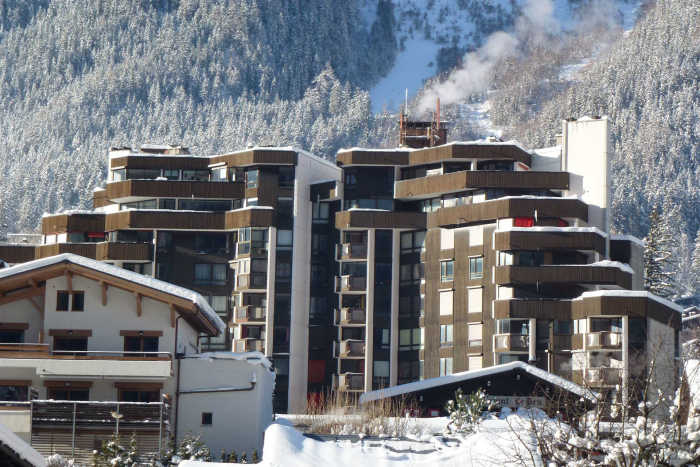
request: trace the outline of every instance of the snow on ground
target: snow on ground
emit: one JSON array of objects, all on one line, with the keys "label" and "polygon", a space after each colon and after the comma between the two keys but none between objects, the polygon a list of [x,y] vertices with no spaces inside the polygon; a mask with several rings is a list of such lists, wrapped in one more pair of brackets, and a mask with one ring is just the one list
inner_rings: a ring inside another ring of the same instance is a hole
[{"label": "snow on ground", "polygon": [[[499,467],[519,465],[518,455],[531,456],[524,444],[518,440],[518,435],[524,442],[531,442],[533,436],[527,431],[513,431],[511,427],[521,427],[528,423],[532,413],[521,409],[517,412],[508,414],[499,419],[484,420],[479,433],[464,437],[458,437],[459,443],[453,442],[445,443],[442,438],[434,437],[425,442],[386,439],[379,443],[342,441],[320,441],[308,438],[290,426],[288,419],[282,419],[280,423],[275,423],[266,430],[261,466],[276,467],[325,467],[331,465],[339,467],[355,467],[359,466],[388,467],[403,465],[418,466],[430,466]],[[183,461],[179,467],[207,467],[199,462]],[[533,454],[536,465],[543,465],[538,455]],[[542,412],[534,412],[535,416],[540,417]]]}]

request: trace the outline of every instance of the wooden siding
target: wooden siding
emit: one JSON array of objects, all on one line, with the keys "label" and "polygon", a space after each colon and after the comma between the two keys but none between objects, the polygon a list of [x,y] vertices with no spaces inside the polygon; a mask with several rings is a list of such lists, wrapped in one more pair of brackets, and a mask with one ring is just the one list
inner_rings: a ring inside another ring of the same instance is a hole
[{"label": "wooden siding", "polygon": [[588,250],[595,251],[601,254],[605,254],[606,244],[606,239],[601,234],[590,232],[556,232],[534,231],[513,231],[499,232],[495,234],[496,241],[495,245],[495,249],[499,251],[516,250]]},{"label": "wooden siding", "polygon": [[[468,303],[468,295],[467,288],[469,284],[469,229],[457,229],[454,234],[454,251],[455,255],[454,274],[454,283],[455,289],[453,297],[453,344],[454,348],[453,361],[453,372],[457,372],[468,371],[468,326],[469,322]],[[435,229],[439,237],[440,235],[440,229]]]},{"label": "wooden siding", "polygon": [[525,217],[534,217],[536,211],[539,218],[576,218],[588,222],[588,206],[583,202],[577,199],[525,198],[505,198],[496,200],[473,204],[439,209],[428,214],[428,228],[445,227],[452,227],[477,222],[502,218]]},{"label": "wooden siding", "polygon": [[[155,198],[191,198],[240,199],[244,197],[245,190],[243,182],[221,182],[187,181],[143,180],[127,180],[119,182],[107,184],[106,193],[108,199],[112,200],[132,197]],[[103,192],[95,192],[95,200],[98,194]]]},{"label": "wooden siding", "polygon": [[366,211],[358,210],[356,211],[341,211],[336,214],[335,223],[336,229],[363,228],[398,229],[425,230],[426,226],[426,213],[416,212],[382,211]]},{"label": "wooden siding", "polygon": [[98,190],[93,192],[93,208],[98,208],[108,206],[115,203],[110,202],[106,189],[101,189],[103,190]]},{"label": "wooden siding", "polygon": [[600,284],[617,285],[625,289],[631,289],[632,283],[632,276],[627,272],[623,271],[616,267],[574,265],[570,266],[496,266],[495,279],[495,284],[528,284],[547,283],[554,284],[558,283],[567,284]]},{"label": "wooden siding", "polygon": [[102,232],[105,231],[105,214],[62,214],[49,216],[42,219],[42,234],[48,234],[73,231],[83,232],[88,231]]},{"label": "wooden siding", "polygon": [[439,258],[441,237],[439,230],[434,229],[427,232],[425,242],[427,257],[424,270],[425,278],[425,322],[424,363],[424,379],[439,377],[440,341],[440,326],[439,293],[438,289],[441,279],[441,275]]},{"label": "wooden siding", "polygon": [[494,319],[530,319],[551,320],[555,319],[566,320],[571,318],[571,307],[572,301],[568,300],[548,300],[526,299],[520,300],[515,299],[511,300],[498,300],[494,301]]},{"label": "wooden siding", "polygon": [[37,246],[34,259],[40,259],[62,254],[68,253],[92,259],[96,259],[96,243],[56,243],[58,244],[53,244]]},{"label": "wooden siding", "polygon": [[105,228],[108,231],[130,229],[134,230],[138,229],[187,230],[225,230],[225,213],[198,212],[182,211],[184,212],[163,211],[165,212],[132,210],[108,214],[106,217]]},{"label": "wooden siding", "polygon": [[515,172],[493,171],[463,171],[440,175],[431,176],[395,182],[395,198],[399,199],[431,195],[438,195],[450,192],[462,191],[466,189],[477,188],[560,189],[565,190],[569,189],[569,172],[539,172],[525,171]]},{"label": "wooden siding", "polygon": [[502,159],[515,160],[523,163],[529,167],[531,164],[531,156],[528,152],[513,144],[504,143],[502,144],[448,144],[431,148],[427,148],[413,151],[409,154],[409,165],[417,165],[442,161],[452,159]]},{"label": "wooden siding", "polygon": [[240,210],[227,212],[225,216],[225,228],[229,230],[247,227],[267,227],[276,226],[276,211],[272,209],[246,209],[244,210]]},{"label": "wooden siding", "polygon": [[97,244],[95,259],[102,261],[110,261],[114,260],[125,261],[153,261],[154,257],[154,249],[153,244],[135,243],[116,243],[102,242]]},{"label": "wooden siding", "polygon": [[380,151],[359,149],[361,150],[355,150],[340,152],[336,154],[336,162],[338,166],[351,165],[408,165],[409,161],[409,150],[403,151],[399,150],[395,151]]},{"label": "wooden siding", "polygon": [[245,166],[261,164],[284,165],[296,165],[297,161],[298,155],[295,151],[282,149],[274,149],[253,149],[217,156],[211,157],[209,164],[215,164],[223,162],[229,167],[238,166]]},{"label": "wooden siding", "polygon": [[152,156],[130,155],[110,159],[110,168],[125,167],[129,168],[174,169],[209,170],[208,166],[212,163],[210,157],[199,157],[195,156],[187,157],[179,156],[175,157],[171,156]]},{"label": "wooden siding", "polygon": [[648,317],[664,324],[672,326],[676,329],[680,329],[681,325],[681,313],[653,299],[642,297],[622,297],[603,296],[599,297],[588,297],[582,300],[577,300],[572,302],[572,319],[580,319],[589,316],[622,315],[638,317]]},{"label": "wooden siding", "polygon": [[0,260],[4,261],[10,264],[24,263],[35,259],[35,255],[36,245],[14,245],[10,244],[8,245],[0,245]]}]

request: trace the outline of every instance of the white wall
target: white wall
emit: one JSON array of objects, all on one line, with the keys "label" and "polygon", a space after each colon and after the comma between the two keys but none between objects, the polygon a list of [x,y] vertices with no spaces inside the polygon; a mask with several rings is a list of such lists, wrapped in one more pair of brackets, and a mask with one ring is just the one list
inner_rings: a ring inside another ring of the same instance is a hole
[{"label": "white wall", "polygon": [[[181,391],[221,388],[250,388],[253,372],[258,380],[253,391],[183,394],[179,396],[178,438],[183,438],[189,431],[193,434],[202,432],[202,439],[217,459],[223,448],[229,453],[234,449],[239,457],[245,451],[250,462],[253,449],[257,449],[259,455],[262,456],[263,433],[272,421],[272,397],[274,385],[274,376],[263,364],[224,358],[186,358],[181,360]],[[201,426],[203,412],[213,413],[213,426]]]}]

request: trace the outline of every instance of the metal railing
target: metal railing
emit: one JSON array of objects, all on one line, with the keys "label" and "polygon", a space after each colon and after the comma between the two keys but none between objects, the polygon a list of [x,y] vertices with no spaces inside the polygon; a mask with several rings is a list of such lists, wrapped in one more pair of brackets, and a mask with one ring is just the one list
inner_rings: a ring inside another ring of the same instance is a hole
[{"label": "metal railing", "polygon": [[150,351],[117,351],[99,350],[91,351],[69,350],[51,350],[49,344],[29,344],[20,343],[16,344],[0,344],[0,358],[57,358],[83,360],[87,359],[90,360],[146,360],[167,361],[172,359],[172,355],[170,352]]}]

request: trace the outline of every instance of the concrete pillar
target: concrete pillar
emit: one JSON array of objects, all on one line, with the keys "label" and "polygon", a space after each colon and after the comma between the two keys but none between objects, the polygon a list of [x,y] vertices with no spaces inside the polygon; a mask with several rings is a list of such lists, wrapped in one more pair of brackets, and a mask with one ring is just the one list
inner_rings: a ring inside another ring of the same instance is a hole
[{"label": "concrete pillar", "polygon": [[394,230],[392,240],[392,301],[391,318],[390,341],[390,379],[389,386],[396,386],[398,383],[398,355],[399,333],[399,309],[400,299],[399,295],[400,273],[400,244],[401,232],[398,230]]},{"label": "concrete pillar", "polygon": [[536,319],[529,319],[529,359],[528,357],[529,362],[534,364],[536,361]]},{"label": "concrete pillar", "polygon": [[622,316],[622,326],[623,330],[622,337],[622,359],[623,359],[621,396],[623,404],[628,404],[629,394],[628,395],[629,375],[629,316]]},{"label": "concrete pillar", "polygon": [[269,230],[268,264],[267,267],[267,287],[266,291],[267,297],[265,328],[266,337],[264,347],[264,352],[266,356],[271,356],[273,352],[274,310],[275,302],[276,255],[276,228],[272,227]]},{"label": "concrete pillar", "polygon": [[366,284],[366,318],[365,341],[365,380],[364,382],[365,392],[372,391],[373,367],[373,330],[374,294],[375,253],[376,233],[375,229],[368,229],[367,273]]}]

